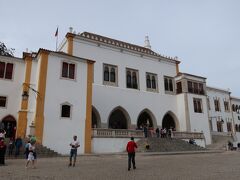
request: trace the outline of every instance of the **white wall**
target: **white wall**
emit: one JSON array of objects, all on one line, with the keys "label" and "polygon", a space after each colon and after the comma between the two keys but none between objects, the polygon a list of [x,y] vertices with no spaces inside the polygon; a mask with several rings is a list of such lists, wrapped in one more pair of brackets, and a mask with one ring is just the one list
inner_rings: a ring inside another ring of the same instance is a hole
[{"label": "white wall", "polygon": [[[85,124],[86,114],[86,101],[87,79],[87,63],[78,61],[75,61],[50,55],[49,55],[46,87],[46,91],[44,113],[44,124],[43,141],[43,145],[44,145],[62,154],[68,154],[70,147],[69,145],[72,140],[73,135],[77,135],[81,145],[78,151],[80,153],[84,153]],[[62,61],[64,61],[76,63],[76,80],[68,80],[61,78]],[[61,112],[60,105],[66,102],[70,103],[72,107],[71,119],[67,119],[61,118]]]},{"label": "white wall", "polygon": [[[228,92],[220,91],[208,88],[207,91],[207,95],[209,99],[210,103],[209,117],[212,121],[212,123],[213,131],[217,131],[217,117],[220,117],[224,122],[222,126],[223,128],[223,132],[228,132],[227,129],[227,122],[228,120],[233,121],[232,113],[230,103],[230,97]],[[220,103],[220,107],[221,111],[215,111],[214,98],[219,98]],[[224,99],[226,99],[229,103],[229,111],[225,111],[224,103]]]},{"label": "white wall", "polygon": [[[102,123],[107,123],[111,111],[118,106],[123,107],[128,113],[131,119],[132,124],[137,124],[137,119],[143,109],[149,109],[156,119],[157,125],[161,126],[163,117],[168,111],[172,111],[177,117],[177,109],[176,96],[165,94],[164,85],[164,76],[176,77],[176,65],[172,63],[160,61],[160,62],[156,59],[131,53],[124,50],[121,53],[120,50],[100,45],[100,47],[93,43],[86,42],[74,39],[73,55],[89,59],[95,60],[94,71],[93,101],[93,106],[96,108],[100,115]],[[103,85],[103,63],[107,64],[116,65],[118,68],[118,87],[115,87]],[[126,68],[130,68],[138,70],[139,74],[139,82],[140,90],[126,88]],[[158,75],[158,86],[159,92],[155,93],[146,91],[146,72],[150,72]]]},{"label": "white wall", "polygon": [[[131,140],[128,138],[93,138],[92,141],[92,152],[95,153],[113,153],[122,152],[126,151],[126,147],[127,143]],[[136,138],[135,139],[136,142],[140,139]]]},{"label": "white wall", "polygon": [[[208,115],[207,104],[206,100],[206,96],[197,95],[195,94],[190,94],[189,92],[188,97],[189,114],[190,118],[191,130],[193,132],[203,132],[206,140],[206,144],[211,144],[211,138],[209,126]],[[195,113],[194,111],[193,98],[197,98],[202,100],[202,113]]]},{"label": "white wall", "polygon": [[13,76],[12,80],[2,79],[0,77],[0,96],[6,96],[7,98],[7,107],[5,108],[1,108],[0,106],[0,121],[5,117],[8,115],[12,115],[16,120],[17,122],[18,115],[18,111],[19,111],[21,107],[22,93],[22,86],[24,81],[25,75],[25,63],[23,59],[8,57],[0,56],[0,61],[2,61],[8,63],[12,63],[14,64],[13,71]]}]

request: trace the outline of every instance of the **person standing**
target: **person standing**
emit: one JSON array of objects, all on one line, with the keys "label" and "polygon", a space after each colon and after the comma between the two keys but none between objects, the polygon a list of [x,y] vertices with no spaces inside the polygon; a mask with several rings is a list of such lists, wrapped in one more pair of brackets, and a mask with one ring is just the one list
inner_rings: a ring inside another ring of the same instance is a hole
[{"label": "person standing", "polygon": [[[76,162],[77,150],[78,147],[80,147],[80,143],[77,141],[77,137],[75,134],[73,137],[73,140],[70,144],[71,148],[70,153],[70,160],[69,158],[70,161],[68,166],[71,167],[69,166],[73,166],[74,167]],[[72,162],[72,158],[74,158],[73,165]]]},{"label": "person standing", "polygon": [[158,127],[157,126],[156,131],[157,138],[159,138],[160,134],[160,131]]},{"label": "person standing", "polygon": [[6,146],[3,138],[0,138],[0,166],[3,165],[5,165],[5,160]]},{"label": "person standing", "polygon": [[23,145],[21,137],[18,137],[15,142],[15,157],[17,157],[20,153],[20,149],[22,146]]},{"label": "person standing", "polygon": [[136,169],[135,158],[135,150],[137,147],[137,145],[134,140],[134,137],[131,137],[131,141],[128,142],[126,148],[127,153],[128,151],[128,171],[130,171],[131,167],[131,162],[133,165],[133,169]]},{"label": "person standing", "polygon": [[14,143],[14,139],[12,138],[10,138],[8,146],[8,156],[12,156],[13,155]]}]

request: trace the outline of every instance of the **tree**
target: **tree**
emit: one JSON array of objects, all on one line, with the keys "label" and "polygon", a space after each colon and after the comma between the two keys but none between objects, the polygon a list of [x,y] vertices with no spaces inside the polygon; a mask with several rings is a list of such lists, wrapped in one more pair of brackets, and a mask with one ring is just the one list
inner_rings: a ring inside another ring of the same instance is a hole
[{"label": "tree", "polygon": [[12,57],[14,56],[13,52],[14,54],[14,49],[12,48],[8,49],[4,43],[2,42],[0,42],[0,55]]}]

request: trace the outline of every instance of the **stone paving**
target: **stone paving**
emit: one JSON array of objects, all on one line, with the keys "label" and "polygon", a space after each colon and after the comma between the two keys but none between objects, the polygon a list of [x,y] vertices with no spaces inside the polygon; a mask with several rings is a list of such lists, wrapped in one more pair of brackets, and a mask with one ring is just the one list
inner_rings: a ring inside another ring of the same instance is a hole
[{"label": "stone paving", "polygon": [[127,155],[110,155],[88,156],[78,156],[76,167],[67,168],[68,162],[68,157],[44,158],[38,160],[36,169],[29,168],[25,169],[25,160],[21,159],[11,159],[7,160],[7,166],[0,166],[0,180],[8,179],[9,180],[21,179],[26,180],[37,180],[41,179],[46,180],[90,180],[123,180],[127,179],[136,180],[157,180],[161,179],[166,180],[175,179],[180,180],[197,179],[201,180],[208,179],[213,180],[215,179],[220,180],[231,179],[233,180],[240,179],[240,152],[228,152],[221,153],[190,154],[171,155],[147,154],[137,154],[136,157],[137,169],[135,170],[127,171]]}]

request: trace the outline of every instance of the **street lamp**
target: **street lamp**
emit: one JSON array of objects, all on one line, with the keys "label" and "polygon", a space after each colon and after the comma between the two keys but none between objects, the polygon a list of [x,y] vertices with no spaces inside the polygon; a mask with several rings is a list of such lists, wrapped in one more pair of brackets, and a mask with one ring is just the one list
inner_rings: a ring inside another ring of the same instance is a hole
[{"label": "street lamp", "polygon": [[24,100],[28,100],[29,96],[29,94],[28,90],[32,90],[37,96],[39,96],[39,92],[33,88],[29,86],[31,85],[30,84],[24,83],[23,85],[27,87],[28,88],[24,88],[24,90],[22,94],[22,99]]},{"label": "street lamp", "polygon": [[28,92],[27,91],[23,91],[22,98],[23,100],[27,100],[29,96]]}]

